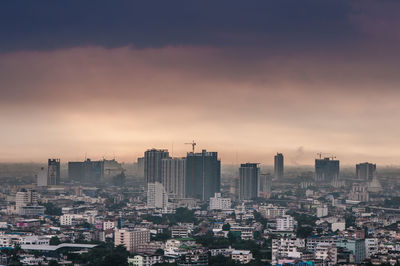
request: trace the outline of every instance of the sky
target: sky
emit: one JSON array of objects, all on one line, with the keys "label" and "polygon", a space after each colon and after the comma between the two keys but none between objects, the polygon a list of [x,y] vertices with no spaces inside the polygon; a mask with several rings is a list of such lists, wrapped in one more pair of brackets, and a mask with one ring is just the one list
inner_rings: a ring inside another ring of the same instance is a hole
[{"label": "sky", "polygon": [[0,162],[42,162],[54,157],[62,161],[109,158],[132,163],[148,148],[167,148],[175,156],[184,156],[192,147],[185,142],[197,141],[196,150],[218,151],[223,163],[257,162],[272,165],[275,152],[284,152],[286,165],[312,165],[318,152],[336,156],[345,166],[367,161],[383,165],[400,164],[400,104],[400,31],[400,2],[388,0],[371,1],[313,0],[196,1],[192,0],[170,1],[53,1],[3,0],[0,6]]}]

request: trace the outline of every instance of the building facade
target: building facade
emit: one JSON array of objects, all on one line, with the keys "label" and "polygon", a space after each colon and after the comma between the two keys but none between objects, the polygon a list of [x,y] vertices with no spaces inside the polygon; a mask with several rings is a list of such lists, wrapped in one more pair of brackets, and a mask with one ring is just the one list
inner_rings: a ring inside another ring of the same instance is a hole
[{"label": "building facade", "polygon": [[170,197],[177,198],[184,198],[186,193],[185,192],[185,176],[186,162],[186,158],[165,158],[161,160],[162,162],[162,169],[161,173],[162,181],[164,188]]},{"label": "building facade", "polygon": [[260,168],[259,168],[257,163],[244,163],[246,164],[241,164],[241,166],[239,169],[240,182],[239,186],[240,188],[239,199],[242,200],[248,200],[259,197],[258,196],[259,184],[259,176]]},{"label": "building facade", "polygon": [[284,175],[284,157],[282,153],[277,153],[274,157],[274,177],[278,179],[282,178]]},{"label": "building facade", "polygon": [[59,185],[60,183],[60,159],[48,159],[48,164],[47,183],[49,185]]},{"label": "building facade", "polygon": [[186,161],[185,188],[187,197],[196,198],[204,201],[207,200],[215,194],[215,193],[220,192],[221,180],[221,163],[218,157],[217,152],[208,152],[203,149],[201,153],[195,153],[191,152],[187,154]]}]

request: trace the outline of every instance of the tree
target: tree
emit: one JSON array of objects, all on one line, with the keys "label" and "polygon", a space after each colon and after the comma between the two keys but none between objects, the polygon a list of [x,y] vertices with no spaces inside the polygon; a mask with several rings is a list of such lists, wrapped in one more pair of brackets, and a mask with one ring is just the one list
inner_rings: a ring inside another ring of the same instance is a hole
[{"label": "tree", "polygon": [[222,227],[222,230],[225,231],[229,231],[231,227],[229,223],[226,224],[225,223]]},{"label": "tree", "polygon": [[60,264],[55,260],[50,260],[48,264],[50,266],[57,266]]},{"label": "tree", "polygon": [[49,244],[52,245],[59,245],[61,243],[60,239],[56,236],[52,236],[54,237],[51,237]]},{"label": "tree", "polygon": [[63,214],[62,213],[61,208],[58,207],[53,204],[54,203],[48,202],[43,204],[45,208],[45,214],[50,215],[54,215],[58,216]]}]

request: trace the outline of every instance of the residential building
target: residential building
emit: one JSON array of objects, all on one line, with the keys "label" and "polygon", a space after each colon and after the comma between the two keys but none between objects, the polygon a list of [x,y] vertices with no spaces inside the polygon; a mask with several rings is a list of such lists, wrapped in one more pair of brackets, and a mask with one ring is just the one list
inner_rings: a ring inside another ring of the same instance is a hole
[{"label": "residential building", "polygon": [[221,180],[221,163],[218,157],[217,152],[208,152],[203,149],[201,153],[197,153],[189,152],[186,158],[186,175],[185,188],[187,197],[196,198],[205,201],[212,197],[215,193],[220,192]]},{"label": "residential building", "polygon": [[168,204],[168,195],[165,190],[162,184],[158,182],[154,182],[156,183],[148,183],[147,186],[147,207],[150,208],[158,208],[163,209],[167,208]]},{"label": "residential building", "polygon": [[162,159],[167,158],[169,158],[169,152],[166,150],[149,149],[151,150],[147,150],[144,154],[144,173],[145,179],[147,183],[153,183],[157,182],[162,183]]},{"label": "residential building", "polygon": [[186,158],[161,158],[162,165],[162,169],[161,173],[162,183],[166,191],[170,197],[177,198],[185,198],[185,176],[186,162]]},{"label": "residential building", "polygon": [[293,217],[289,215],[283,215],[283,216],[276,219],[276,230],[279,231],[293,231],[294,229],[295,222]]},{"label": "residential building", "polygon": [[214,197],[212,197],[210,198],[209,209],[212,210],[227,210],[231,209],[231,199],[229,198],[223,198],[221,195],[221,193],[215,193]]},{"label": "residential building", "polygon": [[280,179],[284,176],[284,157],[282,153],[277,153],[274,157],[274,176],[275,178]]},{"label": "residential building", "polygon": [[331,183],[338,180],[339,178],[339,160],[335,160],[330,158],[326,158],[322,159],[316,159],[315,162],[315,179],[317,182],[330,183]]},{"label": "residential building", "polygon": [[59,185],[60,183],[60,159],[48,159],[48,165],[47,180],[47,184],[50,185]]},{"label": "residential building", "polygon": [[115,237],[114,242],[115,246],[122,245],[130,252],[132,253],[136,252],[136,250],[139,244],[146,243],[150,242],[150,230],[143,228],[139,228],[131,230],[126,228],[120,229],[116,228],[115,231]]},{"label": "residential building", "polygon": [[372,181],[373,178],[376,172],[376,164],[372,164],[367,162],[363,163],[361,163],[356,165],[356,175],[357,179],[365,181]]},{"label": "residential building", "polygon": [[242,264],[246,264],[251,262],[253,258],[251,251],[247,250],[233,250],[231,254],[232,261],[233,260],[234,260]]},{"label": "residential building", "polygon": [[241,165],[239,169],[240,183],[240,190],[239,199],[242,200],[248,200],[253,199],[258,197],[259,181],[259,176],[260,168],[259,168],[257,163],[246,163]]}]

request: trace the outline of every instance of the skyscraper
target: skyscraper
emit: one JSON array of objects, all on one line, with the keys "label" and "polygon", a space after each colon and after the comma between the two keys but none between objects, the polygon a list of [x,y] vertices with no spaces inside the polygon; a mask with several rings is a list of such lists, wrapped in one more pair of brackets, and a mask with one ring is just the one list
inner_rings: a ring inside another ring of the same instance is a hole
[{"label": "skyscraper", "polygon": [[48,159],[48,164],[47,181],[47,185],[59,185],[60,183],[60,159]]},{"label": "skyscraper", "polygon": [[93,161],[88,158],[86,161],[80,162],[69,162],[68,165],[68,172],[69,178],[70,180],[84,183],[101,182],[104,176],[104,160],[100,161]]},{"label": "skyscraper", "polygon": [[372,164],[367,162],[363,163],[361,163],[356,165],[356,175],[358,179],[366,181],[372,181],[376,171],[376,164]]},{"label": "skyscraper", "polygon": [[162,175],[161,177],[162,169],[162,164],[161,160],[164,158],[168,158],[169,154],[167,150],[163,150],[151,149],[152,150],[147,150],[144,155],[144,175],[147,183],[162,182]]},{"label": "skyscraper", "polygon": [[272,178],[270,174],[260,174],[259,177],[259,183],[258,196],[260,197],[269,198],[271,194],[272,188]]},{"label": "skyscraper", "polygon": [[41,167],[41,168],[37,175],[37,186],[44,186],[44,187],[48,185],[47,183],[48,179],[47,176],[47,172],[44,167]]},{"label": "skyscraper", "polygon": [[339,178],[339,160],[334,160],[329,158],[325,158],[323,159],[316,159],[315,162],[315,180],[318,182],[322,182],[329,183],[333,181],[337,181]]},{"label": "skyscraper", "polygon": [[284,174],[284,158],[283,154],[279,153],[277,153],[274,157],[274,177],[278,179],[282,178]]},{"label": "skyscraper", "polygon": [[195,153],[191,152],[187,154],[186,161],[186,177],[185,188],[187,197],[196,198],[202,200],[207,200],[211,197],[217,192],[220,192],[221,176],[221,163],[218,157],[217,152],[208,152],[203,149],[201,153]]},{"label": "skyscraper", "polygon": [[259,168],[257,163],[246,163],[241,165],[239,169],[240,181],[239,187],[240,187],[239,199],[242,200],[247,200],[252,199],[258,197],[259,183],[259,176],[260,168]]},{"label": "skyscraper", "polygon": [[185,198],[185,178],[186,158],[163,158],[162,161],[162,183],[165,189],[169,196],[176,198]]}]

